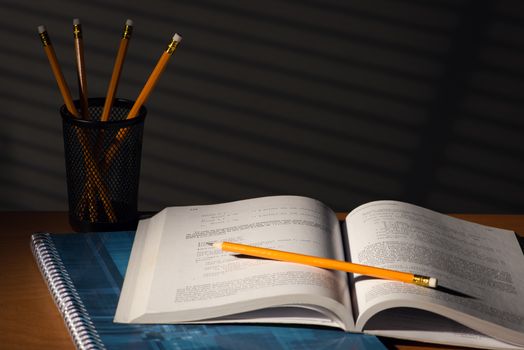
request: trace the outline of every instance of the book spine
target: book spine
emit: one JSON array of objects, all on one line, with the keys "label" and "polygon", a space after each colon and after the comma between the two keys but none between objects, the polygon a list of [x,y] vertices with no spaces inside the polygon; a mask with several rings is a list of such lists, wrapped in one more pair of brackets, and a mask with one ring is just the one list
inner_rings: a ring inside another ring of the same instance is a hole
[{"label": "book spine", "polygon": [[60,312],[77,349],[105,349],[105,347],[85,307],[73,284],[56,248],[49,233],[36,233],[31,236],[31,248],[38,266],[45,280],[56,305]]}]

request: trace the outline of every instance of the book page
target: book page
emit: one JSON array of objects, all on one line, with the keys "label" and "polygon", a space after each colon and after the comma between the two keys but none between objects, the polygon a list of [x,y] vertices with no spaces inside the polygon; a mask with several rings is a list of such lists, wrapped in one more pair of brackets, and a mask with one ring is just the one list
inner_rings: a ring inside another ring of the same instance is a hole
[{"label": "book page", "polygon": [[524,343],[524,258],[513,232],[489,227],[454,218],[412,205],[393,201],[380,201],[366,204],[349,213],[346,223],[352,262],[429,276],[438,278],[439,289],[426,288],[404,283],[355,276],[355,291],[359,316],[357,327],[364,327],[365,322],[376,312],[386,307],[415,307],[433,311],[454,319],[473,329],[508,342]]},{"label": "book page", "polygon": [[[475,331],[459,323],[433,313],[419,309],[409,308],[396,308],[381,312],[370,319],[366,324],[366,333],[370,334],[374,334],[408,340],[428,342],[444,345],[467,346],[469,347],[491,349],[518,349],[522,350],[522,347],[502,342]],[[409,328],[405,326],[409,324]]]},{"label": "book page", "polygon": [[[221,251],[207,244],[213,242],[228,241],[344,260],[344,256],[339,223],[332,210],[316,200],[295,196],[280,196],[254,199],[222,204],[203,206],[171,207],[164,210],[158,218],[164,220],[161,233],[148,231],[149,239],[156,242],[155,235],[161,235],[154,261],[149,263],[153,267],[145,314],[137,318],[135,322],[170,322],[203,321],[231,314],[238,314],[263,308],[301,305],[320,310],[326,309],[337,317],[337,321],[319,319],[313,323],[343,326],[340,322],[352,324],[347,279],[347,274],[296,264],[246,257],[239,257],[234,254]],[[138,282],[135,288],[147,288]],[[245,318],[238,316],[244,322]]]}]

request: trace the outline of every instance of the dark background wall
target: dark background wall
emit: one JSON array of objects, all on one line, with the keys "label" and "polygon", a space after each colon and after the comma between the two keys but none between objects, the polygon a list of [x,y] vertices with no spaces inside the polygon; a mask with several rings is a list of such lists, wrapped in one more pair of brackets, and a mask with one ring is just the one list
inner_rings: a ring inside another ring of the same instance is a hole
[{"label": "dark background wall", "polygon": [[125,18],[133,18],[135,26],[117,96],[134,100],[174,32],[180,33],[184,39],[146,105],[149,111],[145,131],[139,209],[152,211],[170,205],[211,203],[274,194],[297,194],[316,197],[337,210],[348,210],[363,202],[376,199],[400,199],[445,212],[524,212],[524,3],[517,1],[312,0],[246,1],[209,0],[87,1],[50,0],[41,3],[27,0],[1,0],[0,5],[0,209],[63,210],[67,208],[61,125],[58,109],[62,101],[37,34],[37,25],[46,24],[73,95],[77,96],[71,19],[79,17],[83,26],[90,97],[105,95]]}]

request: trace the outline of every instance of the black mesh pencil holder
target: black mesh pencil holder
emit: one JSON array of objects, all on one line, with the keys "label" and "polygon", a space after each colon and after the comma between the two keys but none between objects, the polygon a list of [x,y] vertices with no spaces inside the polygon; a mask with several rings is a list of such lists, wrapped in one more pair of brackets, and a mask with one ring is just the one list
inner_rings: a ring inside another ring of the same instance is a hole
[{"label": "black mesh pencil holder", "polygon": [[[143,130],[147,110],[143,106],[135,118],[126,119],[134,101],[119,99],[115,100],[107,121],[100,121],[105,98],[90,98],[89,103],[89,118],[84,119],[73,116],[67,109],[65,105],[61,107],[60,112],[62,117],[66,172],[69,208],[69,220],[74,229],[81,232],[131,230],[136,228],[138,217],[137,205]],[[77,108],[79,104],[75,101]]]}]

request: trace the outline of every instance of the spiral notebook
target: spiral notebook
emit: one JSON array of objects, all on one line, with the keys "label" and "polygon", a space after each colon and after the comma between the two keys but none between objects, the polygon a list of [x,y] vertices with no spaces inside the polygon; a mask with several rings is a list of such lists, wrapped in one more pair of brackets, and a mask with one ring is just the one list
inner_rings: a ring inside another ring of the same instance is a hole
[{"label": "spiral notebook", "polygon": [[385,349],[384,345],[374,336],[349,333],[333,329],[301,326],[261,325],[137,325],[112,323],[121,289],[134,238],[135,231],[124,232],[56,234],[46,233],[34,233],[31,238],[31,247],[37,263],[75,344],[78,349],[162,349],[166,350],[205,349],[328,349],[332,350],[360,348]]}]

